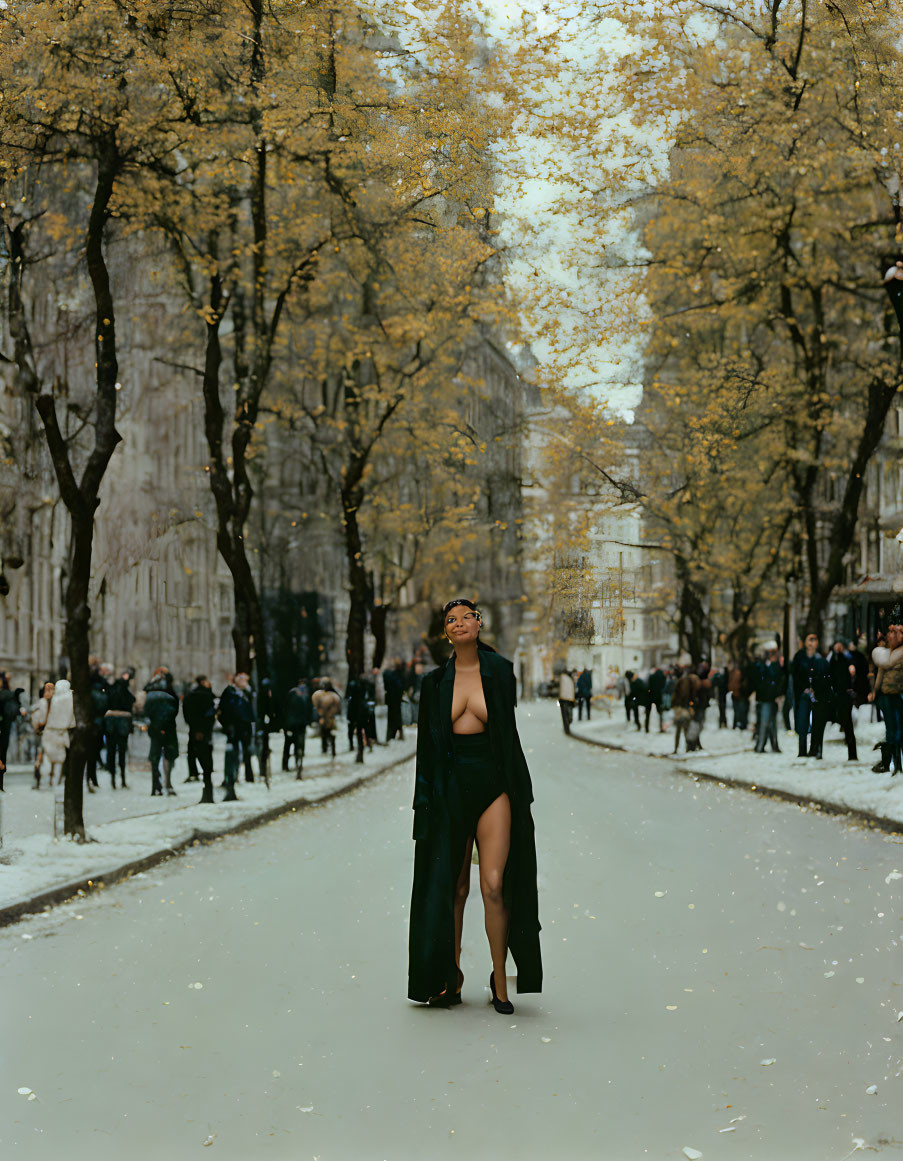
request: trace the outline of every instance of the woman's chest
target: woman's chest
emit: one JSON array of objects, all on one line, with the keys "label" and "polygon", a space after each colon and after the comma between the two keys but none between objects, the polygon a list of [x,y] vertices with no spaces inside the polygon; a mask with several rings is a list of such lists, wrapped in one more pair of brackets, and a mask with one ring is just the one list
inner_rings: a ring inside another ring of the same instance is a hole
[{"label": "woman's chest", "polygon": [[452,698],[452,719],[456,720],[464,713],[469,711],[485,722],[487,715],[486,701],[480,673],[478,669],[473,672],[459,672],[455,674]]}]

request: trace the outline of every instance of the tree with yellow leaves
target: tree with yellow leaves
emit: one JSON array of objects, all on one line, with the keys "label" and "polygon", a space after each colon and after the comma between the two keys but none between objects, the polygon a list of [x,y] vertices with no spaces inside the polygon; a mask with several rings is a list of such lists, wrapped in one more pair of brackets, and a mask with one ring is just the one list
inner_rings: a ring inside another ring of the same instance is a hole
[{"label": "tree with yellow leaves", "polygon": [[797,0],[747,0],[730,6],[698,0],[667,0],[625,11],[605,5],[597,13],[620,22],[628,46],[612,66],[635,165],[601,200],[610,206],[631,203],[640,244],[626,266],[639,268],[621,296],[645,325],[632,331],[644,341],[645,398],[638,412],[641,474],[628,475],[603,461],[643,508],[651,537],[668,546],[675,561],[677,618],[684,643],[698,659],[720,638],[742,649],[759,617],[772,620],[786,598],[786,581],[796,579],[805,600],[803,628],[821,633],[830,597],[847,575],[866,478],[900,385],[900,332],[881,282],[900,240],[901,99],[897,4],[813,4]]}]

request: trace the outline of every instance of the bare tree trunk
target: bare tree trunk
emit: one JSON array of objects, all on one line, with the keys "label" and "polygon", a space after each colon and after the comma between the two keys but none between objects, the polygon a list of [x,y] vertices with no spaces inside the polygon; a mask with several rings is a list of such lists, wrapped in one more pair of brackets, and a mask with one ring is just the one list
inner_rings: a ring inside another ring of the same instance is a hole
[{"label": "bare tree trunk", "polygon": [[358,512],[362,498],[362,490],[355,482],[350,487],[342,489],[341,495],[345,546],[348,571],[349,610],[346,631],[346,656],[349,677],[357,677],[364,671],[364,642],[368,607],[370,603],[370,587],[363,557],[363,548],[358,518]]},{"label": "bare tree trunk", "polygon": [[65,765],[64,832],[84,840],[83,787],[85,766],[94,737],[89,667],[91,613],[89,604],[95,513],[100,501],[100,486],[114,451],[121,438],[115,427],[116,387],[118,376],[114,303],[103,246],[110,205],[120,162],[113,140],[99,143],[94,195],[85,238],[85,260],[95,299],[95,357],[94,444],[78,481],[76,477],[70,447],[60,427],[54,394],[40,382],[21,292],[25,263],[22,233],[18,235],[10,293],[10,313],[18,377],[32,396],[43,424],[50,457],[71,523],[71,557],[64,599],[66,615],[65,639],[69,662],[76,723]]}]

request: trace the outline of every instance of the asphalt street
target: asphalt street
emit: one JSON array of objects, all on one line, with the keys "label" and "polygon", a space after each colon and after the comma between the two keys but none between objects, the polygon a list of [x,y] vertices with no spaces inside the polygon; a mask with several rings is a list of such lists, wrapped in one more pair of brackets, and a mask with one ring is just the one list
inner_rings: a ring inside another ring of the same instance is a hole
[{"label": "asphalt street", "polygon": [[686,776],[660,760],[610,752],[563,738],[553,705],[527,705],[517,711],[534,781],[545,984],[542,995],[512,995],[515,1016],[499,1017],[488,1003],[489,962],[476,879],[465,922],[464,1003],[454,1010],[432,1010],[406,1001],[406,946],[411,867],[411,763],[336,801],[195,850],[126,883],[0,931],[3,1029],[0,1063],[0,1157],[26,1161],[188,1158],[207,1148],[211,1158],[316,1161],[383,1161],[683,1158],[695,1151],[707,1161],[839,1161],[867,1147],[894,1157],[903,1142],[901,972],[903,839]]}]

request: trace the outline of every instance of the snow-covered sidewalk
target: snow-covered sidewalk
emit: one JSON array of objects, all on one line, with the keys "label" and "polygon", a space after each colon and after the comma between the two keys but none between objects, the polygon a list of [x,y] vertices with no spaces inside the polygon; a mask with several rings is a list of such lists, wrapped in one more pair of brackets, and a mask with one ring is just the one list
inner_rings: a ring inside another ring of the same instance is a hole
[{"label": "snow-covered sidewalk", "polygon": [[822,760],[797,757],[797,734],[786,731],[780,718],[778,736],[781,753],[755,753],[752,732],[717,728],[717,710],[711,706],[701,740],[704,749],[686,755],[682,738],[679,754],[673,755],[674,737],[670,716],[666,713],[664,733],[658,730],[658,714],[653,710],[648,734],[626,724],[623,708],[597,713],[594,707],[592,720],[572,723],[572,735],[582,740],[635,753],[667,759],[686,772],[768,793],[778,793],[795,801],[875,819],[882,824],[903,829],[903,778],[871,772],[879,754],[872,747],[884,738],[884,724],[867,721],[867,711],[861,711],[856,729],[858,761],[848,762],[846,746],[839,728],[831,723],[826,729]]},{"label": "snow-covered sidewalk", "polygon": [[196,842],[245,829],[277,816],[330,798],[414,756],[417,732],[410,730],[406,741],[377,747],[367,754],[363,765],[355,763],[353,753],[343,752],[343,736],[337,737],[339,752],[335,761],[320,754],[318,740],[310,737],[301,781],[278,768],[281,751],[271,757],[270,789],[261,781],[236,783],[237,802],[221,802],[222,760],[218,752],[214,767],[215,804],[199,805],[201,783],[183,783],[187,770],[181,759],[172,773],[177,796],[150,797],[150,776],[139,769],[127,775],[131,789],[112,791],[108,774],[98,771],[99,791],[85,796],[84,813],[89,843],[53,838],[53,790],[33,790],[30,768],[12,767],[5,781],[6,791],[0,798],[0,926],[27,913],[115,881],[151,865]]}]

